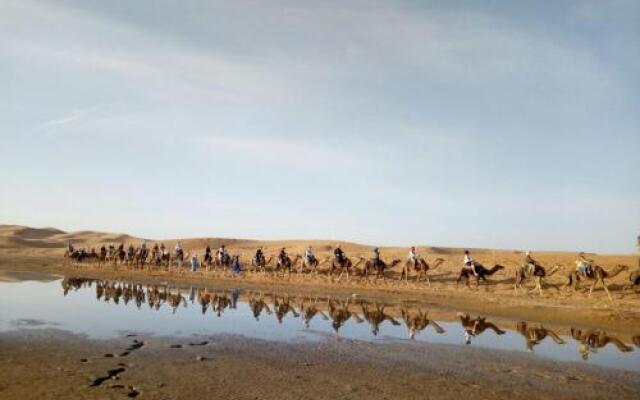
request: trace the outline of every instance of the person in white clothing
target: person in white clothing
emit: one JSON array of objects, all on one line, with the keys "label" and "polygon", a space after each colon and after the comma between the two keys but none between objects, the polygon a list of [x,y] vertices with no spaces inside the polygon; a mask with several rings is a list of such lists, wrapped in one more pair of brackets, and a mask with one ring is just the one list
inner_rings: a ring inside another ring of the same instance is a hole
[{"label": "person in white clothing", "polygon": [[315,260],[315,256],[313,252],[312,246],[308,246],[308,247],[305,252],[305,259],[307,264],[310,264],[314,262]]},{"label": "person in white clothing", "polygon": [[408,260],[413,263],[414,267],[418,267],[419,257],[414,246],[412,246],[408,255]]},{"label": "person in white clothing", "polygon": [[470,267],[475,275],[477,275],[477,272],[475,267],[475,263],[473,259],[471,257],[468,250],[465,250],[464,253],[464,265]]}]

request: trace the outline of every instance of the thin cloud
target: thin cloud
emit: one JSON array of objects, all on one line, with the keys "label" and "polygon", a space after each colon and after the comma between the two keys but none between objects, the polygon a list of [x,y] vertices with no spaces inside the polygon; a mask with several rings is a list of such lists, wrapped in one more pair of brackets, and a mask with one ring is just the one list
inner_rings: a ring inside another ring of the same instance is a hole
[{"label": "thin cloud", "polygon": [[38,128],[42,129],[45,128],[49,128],[56,127],[73,123],[79,120],[85,116],[87,112],[86,110],[73,110],[69,115],[59,118],[52,119],[45,122],[39,125]]}]

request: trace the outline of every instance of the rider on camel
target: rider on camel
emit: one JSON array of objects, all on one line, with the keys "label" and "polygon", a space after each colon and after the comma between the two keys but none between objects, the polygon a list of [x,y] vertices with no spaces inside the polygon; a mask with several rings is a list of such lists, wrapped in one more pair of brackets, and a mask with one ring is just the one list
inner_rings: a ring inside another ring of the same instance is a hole
[{"label": "rider on camel", "polygon": [[226,249],[224,244],[222,244],[217,253],[218,259],[221,263],[224,261],[227,255]]},{"label": "rider on camel", "polygon": [[417,268],[419,260],[419,257],[414,246],[412,246],[408,255],[408,260],[413,263],[415,269],[416,268]]},{"label": "rider on camel", "polygon": [[576,263],[576,270],[580,275],[585,276],[590,276],[592,273],[592,263],[595,262],[591,259],[587,259],[584,253],[585,252],[580,252],[575,263]]},{"label": "rider on camel", "polygon": [[537,261],[532,258],[531,253],[530,251],[526,251],[525,255],[523,259],[523,265],[525,270],[528,275],[533,275],[535,271],[536,265],[538,265]]},{"label": "rider on camel", "polygon": [[478,274],[476,268],[476,264],[474,260],[471,257],[468,250],[464,250],[464,265],[471,268],[473,274],[477,276]]},{"label": "rider on camel", "polygon": [[380,251],[378,247],[374,247],[372,253],[372,262],[374,266],[375,267],[377,267],[379,265],[380,261]]},{"label": "rider on camel", "polygon": [[305,257],[307,264],[311,264],[311,263],[315,262],[316,259],[314,254],[313,251],[312,246],[308,246],[308,247],[305,252]]},{"label": "rider on camel", "polygon": [[288,257],[287,252],[286,254],[286,250],[283,246],[280,251],[278,255],[278,260],[280,264],[284,264],[286,261]]},{"label": "rider on camel", "polygon": [[258,264],[260,264],[264,258],[262,247],[260,247],[256,250],[255,257],[255,262]]},{"label": "rider on camel", "polygon": [[345,257],[344,251],[342,249],[340,244],[337,244],[335,249],[334,250],[334,255],[337,262],[341,263],[344,261]]}]

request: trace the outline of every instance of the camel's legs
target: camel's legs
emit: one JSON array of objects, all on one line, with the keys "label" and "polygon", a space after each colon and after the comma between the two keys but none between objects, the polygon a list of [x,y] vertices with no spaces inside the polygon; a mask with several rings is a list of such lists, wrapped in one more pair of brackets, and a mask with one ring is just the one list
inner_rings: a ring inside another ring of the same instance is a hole
[{"label": "camel's legs", "polygon": [[597,277],[592,284],[590,288],[588,297],[591,297],[593,291],[598,281]]},{"label": "camel's legs", "polygon": [[538,290],[541,297],[543,297],[543,294],[541,286],[541,277],[536,277],[536,287]]},{"label": "camel's legs", "polygon": [[605,282],[604,283],[604,279],[601,279],[602,284],[604,289],[607,294],[608,297],[611,302],[613,302],[612,296],[611,295],[609,291]]}]

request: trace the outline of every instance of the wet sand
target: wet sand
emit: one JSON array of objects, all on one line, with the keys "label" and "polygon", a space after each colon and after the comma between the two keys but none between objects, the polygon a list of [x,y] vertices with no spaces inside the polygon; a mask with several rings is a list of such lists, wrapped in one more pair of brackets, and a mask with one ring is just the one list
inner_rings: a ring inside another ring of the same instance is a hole
[{"label": "wet sand", "polygon": [[[0,399],[97,399],[120,399],[137,392],[140,398],[161,399],[194,398],[199,397],[233,399],[426,399],[451,399],[469,396],[475,399],[521,398],[526,399],[560,398],[567,399],[636,398],[640,385],[640,374],[583,365],[534,359],[525,354],[437,344],[405,343],[377,344],[329,337],[318,343],[281,343],[231,336],[181,338],[125,337],[113,340],[95,340],[54,330],[21,330],[0,334],[0,354],[4,355],[0,368]],[[135,340],[144,344],[124,356],[120,356]],[[117,377],[100,382],[100,377],[107,377],[110,369]]]}]

